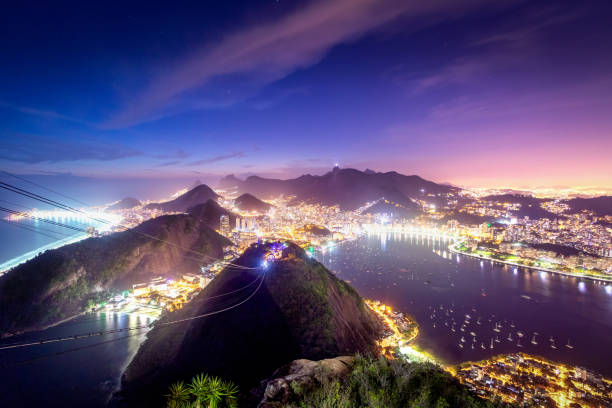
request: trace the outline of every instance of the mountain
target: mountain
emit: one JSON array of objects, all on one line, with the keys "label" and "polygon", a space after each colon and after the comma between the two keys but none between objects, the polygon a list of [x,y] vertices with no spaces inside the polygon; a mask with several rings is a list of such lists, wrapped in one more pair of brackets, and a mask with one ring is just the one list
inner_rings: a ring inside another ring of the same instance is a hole
[{"label": "mountain", "polygon": [[415,175],[408,176],[393,172],[382,173],[370,171],[364,172],[353,169],[341,169],[335,166],[333,170],[321,176],[305,175],[294,179],[284,180],[263,178],[256,176],[251,176],[244,180],[240,180],[232,175],[224,178],[220,181],[220,187],[226,189],[236,189],[241,193],[249,193],[264,198],[269,198],[281,195],[294,196],[299,201],[329,205],[338,205],[343,209],[353,210],[362,206],[367,202],[371,202],[383,198],[407,206],[413,204],[410,198],[427,199],[428,194],[443,195],[460,190],[459,189],[434,183]]},{"label": "mountain", "polygon": [[602,217],[607,215],[612,216],[612,196],[599,196],[601,197],[587,198],[575,198],[565,201],[570,207],[570,212],[575,213],[581,212],[585,210],[594,212],[598,216],[602,216]]},{"label": "mountain", "polygon": [[106,208],[106,210],[122,210],[129,209],[140,206],[142,204],[138,199],[131,197],[126,197],[118,202]]},{"label": "mountain", "polygon": [[[381,331],[381,324],[354,289],[334,276],[320,263],[306,255],[305,251],[294,244],[269,243],[251,246],[235,263],[256,269],[250,270],[227,267],[192,301],[179,311],[166,314],[149,333],[122,378],[122,395],[128,406],[159,406],[169,384],[179,380],[188,380],[195,374],[203,372],[234,381],[244,390],[248,390],[273,373],[275,369],[298,358],[318,359],[360,352],[366,354],[374,352],[375,342]],[[265,270],[261,260],[274,248],[282,252],[280,259],[273,260]],[[173,324],[166,323],[227,309],[234,305],[238,306],[217,314]]]},{"label": "mountain", "polygon": [[201,264],[206,263],[199,254],[215,257],[223,256],[223,247],[231,243],[198,219],[186,214],[160,216],[145,222],[133,229],[101,237],[91,238],[53,250],[47,251],[33,259],[12,269],[0,278],[0,337],[20,332],[40,329],[82,312],[89,306],[108,299],[111,293],[129,289],[136,283],[148,282],[152,278],[158,276],[178,276],[187,272],[198,272]]},{"label": "mountain", "polygon": [[191,216],[213,229],[218,230],[220,227],[220,219],[222,215],[227,215],[230,220],[230,227],[234,229],[236,222],[236,215],[233,213],[220,206],[216,200],[210,199],[203,204],[200,204],[190,208],[187,211]]},{"label": "mountain", "polygon": [[146,206],[147,209],[158,209],[167,212],[186,212],[188,209],[200,204],[204,203],[210,199],[217,199],[219,196],[211,188],[204,184],[201,184],[173,200],[161,203],[152,203]]},{"label": "mountain", "polygon": [[273,206],[260,200],[256,197],[248,193],[244,193],[235,200],[235,206],[241,210],[246,211],[255,211],[261,213],[265,213]]},{"label": "mountain", "polygon": [[403,219],[411,219],[415,217],[420,213],[420,209],[418,205],[411,201],[403,205],[391,202],[387,200],[381,200],[364,211],[367,214],[387,215],[396,220]]},{"label": "mountain", "polygon": [[561,219],[565,217],[550,212],[542,208],[540,204],[546,201],[545,199],[539,199],[530,195],[512,194],[505,194],[501,195],[494,195],[486,196],[481,199],[484,201],[491,201],[499,203],[517,203],[522,205],[519,210],[512,212],[516,217],[521,218],[526,216],[532,219],[539,219],[543,218],[554,219]]}]

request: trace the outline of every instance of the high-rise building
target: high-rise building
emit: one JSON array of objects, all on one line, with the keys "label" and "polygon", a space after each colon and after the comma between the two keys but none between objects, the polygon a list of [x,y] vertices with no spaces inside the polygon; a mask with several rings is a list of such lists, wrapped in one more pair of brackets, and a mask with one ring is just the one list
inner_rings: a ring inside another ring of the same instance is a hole
[{"label": "high-rise building", "polygon": [[229,236],[231,231],[230,228],[230,221],[228,216],[226,215],[221,215],[220,220],[220,233],[225,236],[227,237]]}]

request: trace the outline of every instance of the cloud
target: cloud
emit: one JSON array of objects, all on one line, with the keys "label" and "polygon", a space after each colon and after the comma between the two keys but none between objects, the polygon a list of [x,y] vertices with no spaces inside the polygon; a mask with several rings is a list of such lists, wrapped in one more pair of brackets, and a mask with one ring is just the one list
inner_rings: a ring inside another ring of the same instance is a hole
[{"label": "cloud", "polygon": [[400,17],[413,18],[412,25],[420,28],[427,19],[434,21],[442,17],[457,16],[477,6],[489,3],[484,0],[470,0],[460,4],[455,0],[408,1],[404,0],[338,0],[332,1],[318,0],[299,10],[276,21],[250,27],[226,36],[219,42],[207,46],[194,54],[174,63],[160,75],[137,97],[132,99],[127,106],[103,125],[109,128],[127,127],[165,116],[169,112],[176,113],[176,106],[182,104],[181,97],[207,84],[216,78],[232,76],[254,76],[260,86],[279,80],[298,69],[311,66],[321,60],[332,47],[355,39]]},{"label": "cloud", "polygon": [[179,149],[174,152],[155,155],[153,157],[157,159],[183,159],[187,158],[191,156],[191,154],[181,149]]},{"label": "cloud", "polygon": [[214,157],[198,160],[188,163],[188,165],[192,166],[208,164],[214,163],[234,158],[239,158],[244,157],[246,156],[245,152],[236,152],[232,153],[222,155],[219,155]]},{"label": "cloud", "polygon": [[78,123],[84,125],[90,126],[91,123],[80,119],[58,113],[54,111],[48,110],[43,110],[35,108],[25,106],[21,106],[4,101],[0,101],[0,107],[4,107],[26,114],[40,117],[50,119],[56,119]]},{"label": "cloud", "polygon": [[122,145],[105,142],[90,141],[82,139],[73,141],[61,140],[54,138],[20,134],[22,135],[4,136],[0,148],[0,160],[32,164],[39,163],[52,163],[87,160],[106,161],[112,161],[142,155],[142,152]]}]

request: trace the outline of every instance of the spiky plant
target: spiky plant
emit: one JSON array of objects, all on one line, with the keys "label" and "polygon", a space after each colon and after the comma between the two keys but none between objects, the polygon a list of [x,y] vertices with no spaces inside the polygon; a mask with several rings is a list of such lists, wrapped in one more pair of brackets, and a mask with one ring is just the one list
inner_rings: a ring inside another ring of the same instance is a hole
[{"label": "spiky plant", "polygon": [[190,405],[190,400],[191,394],[189,389],[182,380],[173,384],[169,388],[169,392],[166,396],[168,400],[166,406],[168,408],[189,408],[191,404]]}]

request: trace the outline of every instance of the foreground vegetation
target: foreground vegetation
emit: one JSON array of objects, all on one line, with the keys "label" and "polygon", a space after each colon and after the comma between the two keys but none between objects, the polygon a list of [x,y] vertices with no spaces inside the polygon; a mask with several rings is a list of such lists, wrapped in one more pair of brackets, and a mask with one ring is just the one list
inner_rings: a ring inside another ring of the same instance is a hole
[{"label": "foreground vegetation", "polygon": [[294,386],[292,400],[285,404],[279,404],[277,408],[303,408],[310,407],[333,408],[350,408],[354,407],[373,408],[392,408],[396,407],[433,408],[469,407],[480,408],[508,407],[499,400],[489,401],[477,397],[447,373],[429,363],[409,363],[398,360],[388,360],[383,357],[376,359],[357,357],[350,373],[342,378],[321,383],[302,389]]},{"label": "foreground vegetation", "polygon": [[189,384],[186,384],[182,381],[176,382],[169,387],[169,392],[166,396],[167,400],[166,408],[237,408],[237,397],[239,390],[237,386],[231,382],[222,380],[217,377],[213,377],[203,374],[199,374],[193,378]]}]

